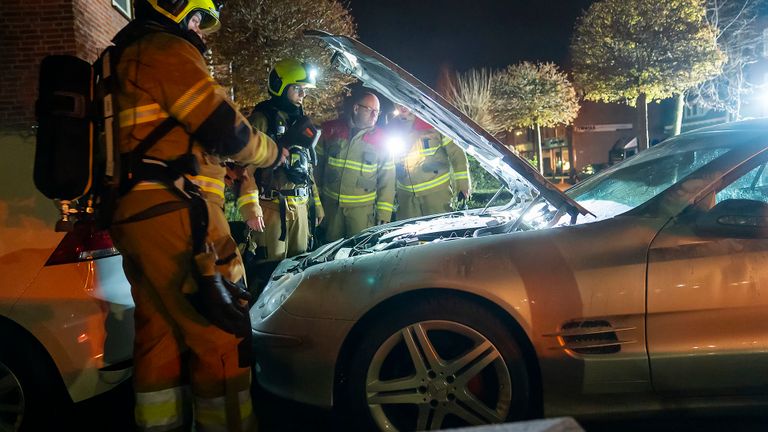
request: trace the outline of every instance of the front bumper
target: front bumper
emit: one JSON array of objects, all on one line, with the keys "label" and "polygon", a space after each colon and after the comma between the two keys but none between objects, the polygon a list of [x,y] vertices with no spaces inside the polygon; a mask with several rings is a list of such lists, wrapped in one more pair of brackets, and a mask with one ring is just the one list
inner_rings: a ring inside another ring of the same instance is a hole
[{"label": "front bumper", "polygon": [[253,345],[255,357],[255,376],[261,386],[272,393],[284,398],[307,404],[328,408],[333,407],[334,379],[337,360],[343,341],[355,322],[342,320],[306,318],[289,314],[282,307],[264,319],[252,319]]}]

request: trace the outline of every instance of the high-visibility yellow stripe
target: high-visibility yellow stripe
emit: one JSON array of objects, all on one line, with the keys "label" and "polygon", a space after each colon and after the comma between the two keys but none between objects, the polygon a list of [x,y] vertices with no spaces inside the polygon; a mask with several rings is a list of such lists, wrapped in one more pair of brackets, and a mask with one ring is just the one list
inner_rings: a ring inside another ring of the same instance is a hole
[{"label": "high-visibility yellow stripe", "polygon": [[153,427],[166,426],[182,423],[182,411],[183,407],[182,394],[183,390],[180,386],[175,388],[167,389],[154,392],[144,392],[136,393],[136,403],[135,416],[137,424],[141,427],[148,429]]},{"label": "high-visibility yellow stripe", "polygon": [[169,114],[162,109],[158,103],[152,103],[154,104],[145,105],[121,111],[118,118],[120,127],[127,127],[169,117]]},{"label": "high-visibility yellow stripe", "polygon": [[172,106],[170,112],[179,120],[183,120],[195,107],[201,103],[204,98],[214,91],[214,83],[212,77],[205,77],[194,85],[177,100]]},{"label": "high-visibility yellow stripe", "polygon": [[454,172],[453,175],[454,180],[462,180],[470,178],[467,171],[457,171],[459,172]]},{"label": "high-visibility yellow stripe", "polygon": [[135,412],[136,420],[139,425],[145,426],[156,426],[172,424],[178,421],[178,404],[174,401],[167,402],[158,404],[137,406]]},{"label": "high-visibility yellow stripe", "polygon": [[259,199],[259,195],[258,192],[252,192],[245,194],[238,197],[237,202],[238,210],[247,205],[251,204],[258,203]]},{"label": "high-visibility yellow stripe", "polygon": [[386,202],[378,202],[377,205],[377,209],[385,211],[393,212],[394,210],[394,204]]},{"label": "high-visibility yellow stripe", "polygon": [[320,199],[319,195],[316,194],[314,197],[314,202],[316,206],[318,206],[322,207],[321,199]]},{"label": "high-visibility yellow stripe", "polygon": [[[308,203],[309,199],[308,197],[303,197],[287,196],[285,197],[287,205],[303,205]],[[279,203],[279,199],[273,199],[272,202],[277,203]]]},{"label": "high-visibility yellow stripe", "polygon": [[136,191],[145,190],[150,190],[167,189],[164,185],[159,183],[142,181],[135,185],[132,190]]},{"label": "high-visibility yellow stripe", "polygon": [[450,173],[446,173],[432,180],[425,182],[413,185],[408,185],[404,184],[399,181],[397,183],[397,188],[403,190],[411,192],[419,192],[434,188],[435,187],[440,186],[450,181]]},{"label": "high-visibility yellow stripe", "polygon": [[377,192],[361,195],[350,195],[338,194],[331,190],[326,187],[323,188],[323,193],[331,198],[336,200],[340,203],[365,203],[375,201]]},{"label": "high-visibility yellow stripe", "polygon": [[358,170],[365,173],[375,172],[377,169],[377,164],[365,164],[357,161],[340,159],[329,157],[328,160],[328,164],[332,166],[345,169]]},{"label": "high-visibility yellow stripe", "polygon": [[213,178],[205,176],[187,176],[190,180],[204,191],[224,198],[224,191],[225,185],[223,181]]},{"label": "high-visibility yellow stripe", "polygon": [[[225,397],[219,397],[210,399],[196,398],[196,419],[199,424],[204,427],[211,428],[211,430],[218,430],[227,425],[226,416]],[[252,402],[249,394],[245,394],[242,391],[238,393],[238,398],[240,417],[241,422],[251,416],[253,411]]]},{"label": "high-visibility yellow stripe", "polygon": [[448,145],[452,143],[452,139],[446,136],[443,136],[442,139],[441,143],[441,147],[447,146]]},{"label": "high-visibility yellow stripe", "polygon": [[393,170],[395,169],[395,165],[394,161],[393,161],[385,163],[382,167],[382,170]]}]

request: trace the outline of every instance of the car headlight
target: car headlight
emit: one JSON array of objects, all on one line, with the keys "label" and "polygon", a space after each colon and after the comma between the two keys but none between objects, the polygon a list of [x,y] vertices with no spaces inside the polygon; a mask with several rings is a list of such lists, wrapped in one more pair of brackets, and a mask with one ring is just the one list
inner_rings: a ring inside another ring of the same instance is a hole
[{"label": "car headlight", "polygon": [[287,273],[271,283],[265,288],[264,292],[254,307],[255,312],[259,315],[262,320],[266,318],[284,304],[285,302],[295,290],[303,279],[303,273],[297,273],[295,274]]}]

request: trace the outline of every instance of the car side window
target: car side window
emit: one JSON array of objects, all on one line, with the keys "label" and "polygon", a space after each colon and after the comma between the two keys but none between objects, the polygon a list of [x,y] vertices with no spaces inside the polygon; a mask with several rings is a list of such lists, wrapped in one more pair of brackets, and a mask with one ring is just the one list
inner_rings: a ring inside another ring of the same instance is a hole
[{"label": "car side window", "polygon": [[768,169],[766,169],[766,161],[759,165],[734,181],[732,182],[716,193],[715,198],[716,203],[731,199],[753,200],[768,203]]}]

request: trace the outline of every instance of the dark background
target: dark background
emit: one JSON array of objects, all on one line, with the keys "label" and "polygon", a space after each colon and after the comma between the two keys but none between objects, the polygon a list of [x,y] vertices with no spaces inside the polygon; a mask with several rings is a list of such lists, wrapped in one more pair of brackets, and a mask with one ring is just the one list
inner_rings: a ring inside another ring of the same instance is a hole
[{"label": "dark background", "polygon": [[567,69],[569,65],[568,56],[571,35],[577,19],[594,0],[394,0],[390,1],[350,0],[349,5],[358,26],[359,39],[410,72],[430,86],[435,85],[441,66],[460,72],[479,67],[499,68],[522,61],[551,61]]}]

